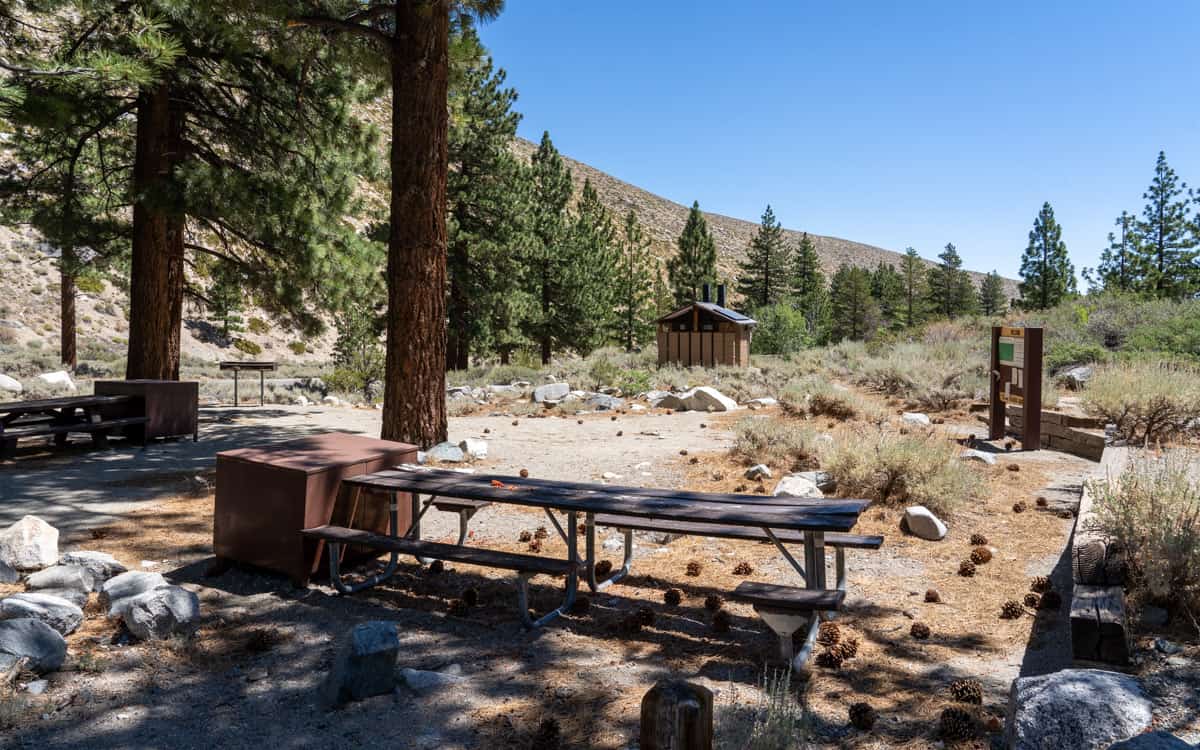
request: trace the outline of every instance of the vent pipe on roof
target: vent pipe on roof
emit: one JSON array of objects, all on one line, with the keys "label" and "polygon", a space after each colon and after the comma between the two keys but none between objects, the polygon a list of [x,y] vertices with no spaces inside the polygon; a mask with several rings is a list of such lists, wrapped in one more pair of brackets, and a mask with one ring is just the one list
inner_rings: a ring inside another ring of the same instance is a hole
[{"label": "vent pipe on roof", "polygon": [[726,284],[719,284],[717,287],[717,305],[722,308],[726,307]]},{"label": "vent pipe on roof", "polygon": [[702,301],[705,303],[711,303],[711,291],[709,283],[705,283],[702,287]]}]

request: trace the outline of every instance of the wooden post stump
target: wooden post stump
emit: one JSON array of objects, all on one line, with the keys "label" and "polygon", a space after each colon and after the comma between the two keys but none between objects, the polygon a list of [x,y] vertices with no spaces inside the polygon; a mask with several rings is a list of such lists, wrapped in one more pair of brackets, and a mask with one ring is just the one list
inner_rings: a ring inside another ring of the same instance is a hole
[{"label": "wooden post stump", "polygon": [[641,707],[640,750],[713,750],[713,693],[705,687],[680,680],[661,680],[644,696]]}]

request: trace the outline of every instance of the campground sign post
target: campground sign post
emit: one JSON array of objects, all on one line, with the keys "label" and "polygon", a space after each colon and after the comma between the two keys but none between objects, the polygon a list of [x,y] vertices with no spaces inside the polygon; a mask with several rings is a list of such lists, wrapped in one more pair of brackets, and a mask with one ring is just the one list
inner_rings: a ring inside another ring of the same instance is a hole
[{"label": "campground sign post", "polygon": [[992,330],[990,378],[990,409],[989,440],[997,440],[1005,437],[1006,409],[1008,405],[1021,408],[1023,417],[1022,449],[1036,450],[1040,447],[1041,433],[1043,347],[1043,327],[994,326]]}]

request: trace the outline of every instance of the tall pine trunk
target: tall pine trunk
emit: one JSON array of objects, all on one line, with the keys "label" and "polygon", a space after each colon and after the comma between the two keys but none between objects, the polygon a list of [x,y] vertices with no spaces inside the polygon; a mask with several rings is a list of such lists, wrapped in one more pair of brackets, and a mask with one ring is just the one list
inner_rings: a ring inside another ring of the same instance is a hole
[{"label": "tall pine trunk", "polygon": [[75,270],[77,261],[74,247],[69,244],[62,248],[60,262],[60,359],[63,365],[72,370],[77,367],[76,302],[76,293]]},{"label": "tall pine trunk", "polygon": [[387,276],[388,284],[387,345],[384,404],[381,437],[428,447],[446,439],[445,378],[446,350],[446,205],[448,114],[447,110],[449,3],[436,0],[396,2],[395,33],[391,58],[392,87],[391,202]]},{"label": "tall pine trunk", "polygon": [[178,380],[179,370],[184,272],[184,217],[172,206],[170,182],[174,168],[180,157],[183,138],[183,116],[177,105],[173,103],[169,86],[165,83],[140,93],[138,105],[134,173],[135,202],[133,209],[133,230],[128,352],[126,378]]},{"label": "tall pine trunk", "polygon": [[541,365],[550,365],[552,354],[552,343],[550,329],[550,320],[551,304],[549,280],[549,261],[542,260],[542,281],[540,293],[540,302],[542,316],[541,320],[542,330],[540,338],[541,356]]}]

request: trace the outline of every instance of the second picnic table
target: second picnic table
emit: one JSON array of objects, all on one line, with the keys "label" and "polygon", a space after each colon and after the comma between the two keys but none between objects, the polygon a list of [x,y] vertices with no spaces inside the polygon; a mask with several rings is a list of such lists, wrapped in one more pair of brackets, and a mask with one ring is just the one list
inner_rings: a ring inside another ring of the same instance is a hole
[{"label": "second picnic table", "polygon": [[139,399],[129,395],[84,395],[47,399],[0,403],[0,458],[15,455],[17,439],[28,437],[52,436],[58,446],[64,445],[70,433],[88,433],[97,445],[104,445],[110,433],[115,430],[144,425],[147,418],[134,406]]},{"label": "second picnic table", "polygon": [[[393,522],[387,536],[345,527],[324,526],[304,530],[301,534],[330,544],[329,564],[332,583],[341,593],[351,593],[384,582],[396,572],[400,554],[411,555],[422,561],[441,559],[517,571],[519,616],[527,627],[538,627],[567,612],[575,601],[579,575],[584,574],[592,590],[600,590],[628,573],[632,563],[632,529],[639,528],[665,529],[677,534],[771,541],[804,582],[803,588],[744,581],[731,595],[750,604],[780,637],[781,652],[799,668],[811,653],[821,615],[839,610],[846,590],[843,548],[878,548],[883,538],[848,534],[869,502],[855,499],[762,497],[640,488],[460,472],[419,466],[403,466],[343,480],[351,506],[350,525],[363,492],[388,495]],[[468,521],[476,511],[492,502],[543,509],[568,547],[563,559],[464,546]],[[339,568],[342,548],[349,544],[366,546],[391,555],[386,570],[356,584],[346,583]],[[621,570],[604,580],[596,579],[595,532],[600,525],[622,528],[625,533],[625,562]],[[562,575],[567,580],[562,605],[535,621],[528,613],[527,580],[537,574]],[[457,545],[420,540],[420,521],[430,509],[459,513],[461,524]],[[401,493],[410,495],[413,523],[402,537],[396,523]],[[825,547],[834,547],[837,553],[837,587],[827,587]],[[800,653],[793,655],[791,634],[807,624],[808,634]],[[580,515],[584,523],[585,551],[581,558],[576,541]],[[787,549],[787,543],[803,544],[803,565]],[[565,529],[555,511],[566,515]]]}]

